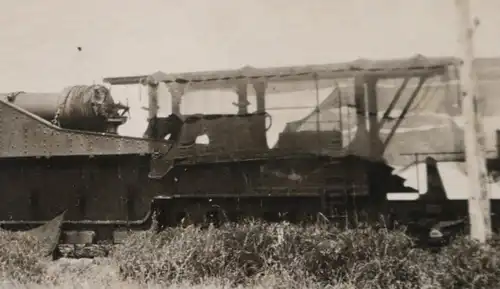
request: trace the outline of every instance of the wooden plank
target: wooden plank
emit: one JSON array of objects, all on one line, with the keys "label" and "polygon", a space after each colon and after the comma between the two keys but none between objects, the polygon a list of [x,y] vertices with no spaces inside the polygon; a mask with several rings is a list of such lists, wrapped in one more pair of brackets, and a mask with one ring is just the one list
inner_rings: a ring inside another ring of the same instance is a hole
[{"label": "wooden plank", "polygon": [[211,71],[205,71],[178,73],[166,73],[159,71],[150,75],[142,75],[104,78],[103,82],[115,85],[127,85],[143,83],[146,78],[151,77],[160,82],[170,83],[175,82],[182,83],[186,83],[199,89],[208,89],[223,85],[233,86],[243,80],[247,80],[250,82],[269,81],[273,82],[288,81],[298,81],[308,79],[312,79],[316,75],[319,80],[327,79],[351,78],[359,75],[374,76],[381,78],[398,78],[408,76],[419,76],[429,74],[440,74],[444,73],[444,68],[451,65],[456,65],[460,62],[455,58],[449,57],[426,57],[418,55],[412,58],[376,60],[359,59],[351,62],[328,64],[262,68],[254,68]]}]

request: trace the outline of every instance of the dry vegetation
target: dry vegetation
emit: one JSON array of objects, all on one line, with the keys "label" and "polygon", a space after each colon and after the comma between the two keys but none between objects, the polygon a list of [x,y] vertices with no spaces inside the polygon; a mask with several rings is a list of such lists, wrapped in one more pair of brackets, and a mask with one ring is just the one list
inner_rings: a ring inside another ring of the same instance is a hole
[{"label": "dry vegetation", "polygon": [[202,230],[196,227],[174,228],[157,235],[146,232],[131,235],[123,244],[115,248],[110,258],[89,260],[70,260],[53,262],[43,257],[35,239],[25,234],[0,232],[0,278],[6,282],[0,284],[0,288],[230,288],[419,288],[497,288],[500,283],[500,267],[497,263],[500,255],[497,245],[481,246],[464,238],[458,239],[437,254],[413,247],[413,241],[402,231],[389,231],[384,228],[362,227],[346,230],[323,226],[299,226],[287,224],[263,224],[256,221],[240,224]]}]

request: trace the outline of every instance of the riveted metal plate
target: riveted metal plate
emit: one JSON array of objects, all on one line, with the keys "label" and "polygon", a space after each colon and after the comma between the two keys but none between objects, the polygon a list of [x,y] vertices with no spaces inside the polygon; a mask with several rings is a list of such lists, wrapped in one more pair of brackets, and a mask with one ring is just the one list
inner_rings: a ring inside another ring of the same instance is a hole
[{"label": "riveted metal plate", "polygon": [[[151,140],[100,133],[66,130],[53,125],[46,121],[14,105],[4,101],[0,101],[0,110],[1,114],[0,123],[0,157],[40,157],[82,155],[110,155],[143,154],[151,152],[152,144]],[[168,148],[168,145],[163,143],[156,143],[156,147],[162,149],[163,147]]]}]

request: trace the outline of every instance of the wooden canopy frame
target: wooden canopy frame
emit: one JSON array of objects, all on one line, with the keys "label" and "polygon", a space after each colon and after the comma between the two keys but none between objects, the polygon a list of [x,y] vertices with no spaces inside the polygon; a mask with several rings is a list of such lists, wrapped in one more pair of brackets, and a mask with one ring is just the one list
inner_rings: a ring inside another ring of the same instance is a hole
[{"label": "wooden canopy frame", "polygon": [[[453,57],[426,57],[422,55],[407,58],[379,60],[360,59],[350,62],[330,64],[264,68],[245,67],[235,70],[206,71],[177,73],[166,73],[159,71],[150,75],[141,75],[104,78],[104,82],[113,85],[127,85],[140,84],[148,86],[148,100],[149,120],[154,122],[157,117],[158,107],[158,83],[165,83],[169,87],[172,97],[172,113],[180,115],[180,105],[182,97],[187,87],[191,90],[206,90],[226,88],[232,88],[237,91],[239,104],[248,104],[247,90],[249,85],[254,87],[257,101],[256,108],[258,113],[266,110],[265,100],[267,85],[271,82],[288,82],[310,80],[329,80],[354,78],[356,109],[359,123],[364,123],[366,109],[370,125],[369,136],[372,141],[368,154],[373,157],[381,156],[422,86],[428,78],[439,75],[447,75],[449,67],[455,67],[461,64],[460,59]],[[388,137],[383,144],[379,139],[379,129],[385,121],[385,117],[379,122],[377,118],[378,109],[376,87],[377,81],[381,79],[388,79],[403,78],[404,80],[383,116],[388,116],[399,99],[410,78],[417,76],[420,80]],[[242,105],[238,107],[238,114],[248,113],[246,105]],[[365,103],[365,94],[367,94],[367,103]]]}]

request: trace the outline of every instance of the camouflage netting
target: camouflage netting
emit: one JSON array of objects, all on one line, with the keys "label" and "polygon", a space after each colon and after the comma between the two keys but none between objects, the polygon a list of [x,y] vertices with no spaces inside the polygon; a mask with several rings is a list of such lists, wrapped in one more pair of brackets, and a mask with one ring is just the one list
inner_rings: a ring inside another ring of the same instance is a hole
[{"label": "camouflage netting", "polygon": [[[399,166],[404,166],[415,160],[415,156],[405,156],[401,154],[416,153],[427,153],[439,158],[438,153],[464,152],[463,135],[459,86],[456,77],[456,71],[451,69],[446,77],[435,77],[426,81],[416,96],[407,113],[397,128],[395,133],[388,143],[384,156],[388,163]],[[347,82],[341,85],[320,103],[318,112],[311,110],[309,114],[296,121],[289,122],[286,126],[287,131],[313,131],[318,128],[317,121],[321,131],[342,130],[344,148],[348,147],[350,143],[354,138],[358,129],[358,124],[354,100],[354,87]],[[499,110],[500,106],[499,99],[496,95],[496,91],[500,91],[500,77],[496,71],[500,69],[500,61],[487,62],[485,59],[478,67],[483,70],[479,75],[479,108],[485,116],[484,122],[486,136],[487,150],[492,151],[496,150],[496,135],[495,130],[499,128],[496,118],[500,116]],[[404,80],[400,79],[378,81],[377,88],[378,121],[384,123],[380,129],[380,141],[385,141],[398,118],[417,86],[418,78],[413,78],[409,82],[389,116],[384,119],[384,114]],[[360,123],[362,131],[366,125]]]},{"label": "camouflage netting", "polygon": [[[395,70],[406,73],[410,70],[448,65],[448,71],[444,74],[427,79],[408,108],[405,116],[397,126],[398,119],[418,85],[419,80],[416,76],[410,79],[389,115],[384,115],[404,81],[403,77],[378,81],[376,90],[377,108],[377,120],[384,122],[378,133],[380,139],[375,141],[382,145],[391,134],[391,129],[398,127],[384,148],[383,158],[392,166],[399,168],[411,166],[416,157],[403,155],[418,153],[424,154],[420,160],[424,161],[426,153],[438,159],[443,158],[449,159],[452,153],[463,152],[463,120],[461,116],[461,95],[459,89],[458,72],[457,62],[446,58],[435,59],[418,55],[411,59],[375,61],[360,59],[349,63],[296,67],[263,69],[248,67],[241,70],[171,74],[157,73],[153,75],[154,79],[177,85],[176,80],[180,77],[188,82],[180,109],[183,114],[206,113],[237,113],[238,109],[235,103],[239,101],[234,85],[236,80],[239,84],[246,82],[252,83],[263,81],[267,83],[265,91],[265,108],[272,118],[271,128],[267,131],[267,142],[269,147],[284,146],[299,142],[312,147],[312,142],[321,143],[320,137],[309,137],[314,132],[328,132],[334,135],[335,141],[340,138],[340,147],[348,149],[355,155],[366,156],[369,139],[367,131],[369,126],[362,119],[358,120],[355,101],[353,71],[363,71],[388,73]],[[484,116],[487,150],[496,152],[496,131],[500,125],[500,99],[496,94],[500,89],[500,58],[477,58],[474,63],[479,81],[479,110]],[[249,84],[247,91],[249,113],[256,112],[258,100],[256,88]],[[136,81],[135,77],[116,79],[115,83],[127,83]],[[303,132],[288,140],[284,132]],[[364,110],[366,118],[369,110],[367,103]],[[164,107],[169,104],[159,104]]]}]

